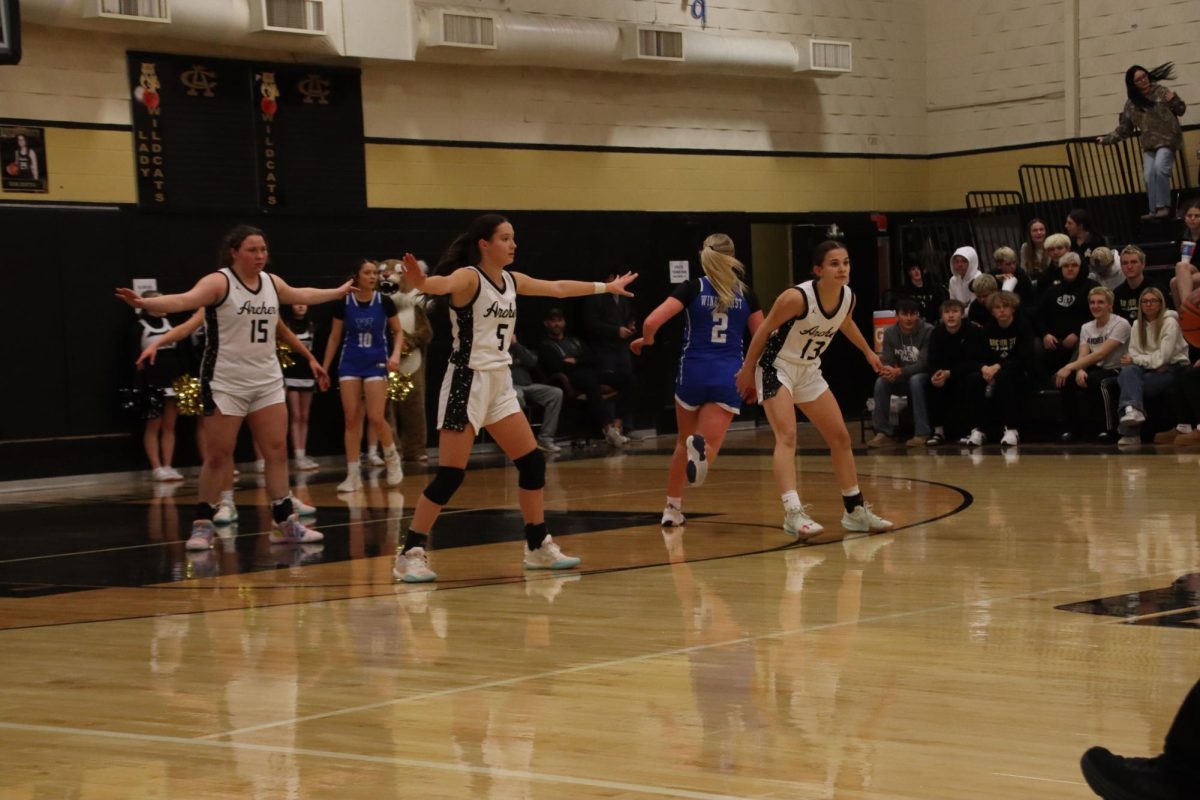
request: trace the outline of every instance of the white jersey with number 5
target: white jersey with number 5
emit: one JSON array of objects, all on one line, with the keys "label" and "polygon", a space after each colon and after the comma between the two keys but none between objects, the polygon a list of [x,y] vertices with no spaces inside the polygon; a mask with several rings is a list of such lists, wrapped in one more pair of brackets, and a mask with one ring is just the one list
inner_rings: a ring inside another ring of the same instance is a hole
[{"label": "white jersey with number 5", "polygon": [[265,271],[260,274],[260,284],[257,291],[250,290],[230,268],[218,270],[227,281],[227,291],[222,299],[205,310],[205,348],[201,369],[202,387],[206,393],[213,390],[233,395],[250,394],[275,384],[282,385],[282,372],[276,350],[276,328],[279,317],[279,301],[273,278]]},{"label": "white jersey with number 5", "polygon": [[763,366],[773,366],[777,359],[793,365],[819,367],[819,359],[842,325],[853,304],[853,294],[848,286],[841,287],[837,306],[829,313],[821,307],[817,290],[817,282],[809,280],[792,288],[804,294],[808,311],[802,316],[793,318],[779,327],[770,337],[759,364]]},{"label": "white jersey with number 5", "polygon": [[507,272],[502,272],[503,286],[497,286],[477,267],[469,267],[478,273],[479,288],[474,298],[463,307],[449,306],[454,347],[450,358],[452,364],[478,370],[508,369],[511,363],[509,348],[515,329],[517,296],[514,278]]}]

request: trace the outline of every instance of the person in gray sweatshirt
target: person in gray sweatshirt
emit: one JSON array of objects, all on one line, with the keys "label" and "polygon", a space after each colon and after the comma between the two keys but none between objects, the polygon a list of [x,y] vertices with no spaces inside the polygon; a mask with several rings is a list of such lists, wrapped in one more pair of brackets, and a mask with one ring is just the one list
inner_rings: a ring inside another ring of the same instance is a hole
[{"label": "person in gray sweatshirt", "polygon": [[881,357],[884,368],[875,382],[873,424],[876,433],[867,443],[869,447],[882,447],[895,441],[895,429],[890,420],[890,400],[893,395],[908,396],[914,420],[914,436],[906,441],[907,446],[924,446],[931,433],[927,402],[929,342],[933,327],[921,317],[920,305],[908,298],[902,298],[896,303],[897,323],[884,332]]}]

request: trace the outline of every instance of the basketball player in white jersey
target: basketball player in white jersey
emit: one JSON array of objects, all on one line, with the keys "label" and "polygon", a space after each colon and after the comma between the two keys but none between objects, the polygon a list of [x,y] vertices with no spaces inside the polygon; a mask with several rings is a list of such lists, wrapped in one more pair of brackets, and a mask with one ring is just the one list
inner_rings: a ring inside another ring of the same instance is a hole
[{"label": "basketball player in white jersey", "polygon": [[525,523],[526,542],[524,564],[527,569],[568,569],[580,564],[580,558],[564,555],[547,532],[544,517],[545,462],[526,417],[521,411],[511,379],[509,346],[515,330],[517,294],[563,298],[605,293],[633,296],[624,288],[638,276],[630,272],[607,283],[565,280],[545,281],[505,270],[514,260],[516,248],[513,226],[500,215],[490,214],[477,218],[465,233],[452,243],[431,276],[425,276],[413,254],[404,254],[404,274],[412,288],[429,296],[447,296],[454,344],[439,398],[437,425],[439,432],[439,469],[418,500],[403,548],[397,553],[393,577],[411,583],[434,581],[437,575],[429,568],[427,552],[430,531],[441,510],[461,484],[477,430],[485,428],[518,469],[519,504]]},{"label": "basketball player in white jersey", "polygon": [[294,288],[278,277],[264,271],[269,256],[263,231],[240,225],[227,234],[218,253],[221,269],[204,277],[188,292],[146,299],[129,289],[117,288],[116,295],[130,306],[173,314],[205,306],[206,343],[201,372],[201,395],[207,420],[205,456],[201,472],[196,517],[186,547],[191,550],[209,549],[216,534],[213,518],[226,477],[231,473],[234,446],[241,423],[246,420],[266,459],[265,478],[275,524],[270,536],[272,542],[293,543],[322,541],[323,535],[302,525],[289,495],[286,436],[288,419],[282,371],[276,353],[276,331],[281,303],[314,305],[342,298],[354,289],[351,280],[334,289]]},{"label": "basketball player in white jersey", "polygon": [[820,371],[820,356],[839,330],[859,349],[877,374],[883,365],[852,319],[855,297],[849,287],[850,264],[848,252],[841,243],[827,241],[815,248],[813,261],[816,278],[785,290],[776,300],[763,324],[756,330],[735,381],[744,398],[758,394],[775,436],[773,468],[785,510],[784,529],[787,534],[804,539],[820,533],[824,528],[809,517],[798,496],[795,462],[796,423],[793,405],[799,407],[818,430],[830,448],[834,475],[841,489],[845,510],[841,523],[848,531],[877,532],[892,529],[892,523],[877,516],[863,500],[858,484],[850,437],[839,407]]}]

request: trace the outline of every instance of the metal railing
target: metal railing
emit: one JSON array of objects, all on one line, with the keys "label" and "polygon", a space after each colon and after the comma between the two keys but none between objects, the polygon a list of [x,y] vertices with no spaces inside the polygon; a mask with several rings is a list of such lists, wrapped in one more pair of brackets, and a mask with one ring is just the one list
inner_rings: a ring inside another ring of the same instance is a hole
[{"label": "metal railing", "polygon": [[973,242],[979,256],[981,269],[988,272],[992,265],[992,254],[1001,246],[1011,247],[1019,255],[1020,245],[1023,239],[1023,212],[1024,198],[1020,192],[1005,190],[981,191],[970,191],[966,195],[966,204],[968,211],[968,222]]}]

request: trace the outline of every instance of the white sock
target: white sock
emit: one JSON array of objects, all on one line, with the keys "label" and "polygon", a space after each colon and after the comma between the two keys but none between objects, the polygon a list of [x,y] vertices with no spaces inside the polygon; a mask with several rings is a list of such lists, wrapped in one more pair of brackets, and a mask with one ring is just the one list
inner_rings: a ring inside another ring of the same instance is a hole
[{"label": "white sock", "polygon": [[841,490],[841,495],[844,497],[852,497],[861,493],[858,484],[848,489]]},{"label": "white sock", "polygon": [[797,491],[791,490],[781,495],[781,497],[785,510],[789,511],[794,510],[799,510],[801,507],[801,503]]},{"label": "white sock", "polygon": [[667,496],[667,504],[676,508],[676,509],[682,510],[682,497],[677,497]]},{"label": "white sock", "polygon": [[384,448],[383,452],[385,459],[389,459],[396,455],[397,450],[394,444]]},{"label": "white sock", "polygon": [[945,437],[944,427],[939,425],[940,426],[935,426],[934,431],[937,435]]},{"label": "white sock", "polygon": [[1177,431],[1184,434],[1189,433],[1193,431],[1192,425],[1188,424],[1177,424]]},{"label": "white sock", "polygon": [[359,468],[361,464],[361,459],[356,459],[352,460],[348,460],[347,463],[348,471],[353,472]]},{"label": "white sock", "polygon": [[220,495],[221,501],[223,503],[227,502],[232,504],[233,500],[233,490],[223,490]]},{"label": "white sock", "polygon": [[294,455],[297,460],[304,459],[306,452],[304,448],[298,448],[294,450]]}]

